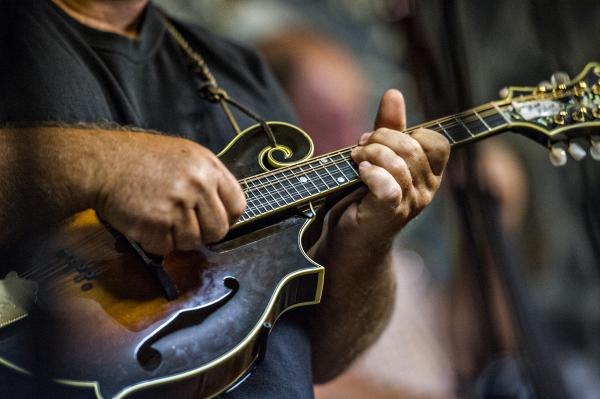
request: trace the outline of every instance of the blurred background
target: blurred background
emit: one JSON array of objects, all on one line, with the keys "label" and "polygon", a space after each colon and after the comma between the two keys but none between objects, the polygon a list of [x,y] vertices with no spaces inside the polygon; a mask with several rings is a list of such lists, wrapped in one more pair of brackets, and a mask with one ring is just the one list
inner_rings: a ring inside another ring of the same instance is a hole
[{"label": "blurred background", "polygon": [[[446,398],[461,397],[518,398],[547,397],[600,398],[600,165],[589,158],[556,169],[550,165],[547,150],[519,136],[506,134],[454,153],[444,187],[431,206],[399,235],[395,244],[394,265],[398,280],[396,304],[391,323],[378,342],[340,377],[314,389],[318,399],[389,398]],[[588,61],[600,61],[600,3],[596,0],[463,0],[155,0],[173,15],[258,49],[291,99],[302,127],[314,138],[317,154],[355,144],[360,134],[371,129],[378,102],[386,88],[399,88],[407,102],[409,126],[497,99],[499,89],[506,86],[535,86],[559,69],[575,77]],[[472,192],[478,182],[497,202],[506,260],[500,261],[468,231],[478,223],[465,217],[470,205],[487,197]]]}]

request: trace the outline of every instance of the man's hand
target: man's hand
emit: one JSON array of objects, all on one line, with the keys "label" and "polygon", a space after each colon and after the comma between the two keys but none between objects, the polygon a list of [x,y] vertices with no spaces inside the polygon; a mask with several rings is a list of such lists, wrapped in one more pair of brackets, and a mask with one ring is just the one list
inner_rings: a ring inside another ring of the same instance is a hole
[{"label": "man's hand", "polygon": [[430,203],[440,184],[442,173],[449,157],[449,143],[440,133],[424,129],[419,129],[410,134],[401,133],[405,128],[405,105],[401,93],[395,90],[389,90],[383,96],[376,119],[374,132],[363,134],[357,147],[352,151],[352,158],[359,166],[359,173],[362,180],[368,188],[368,192],[357,193],[338,205],[345,208],[338,221],[337,227],[347,234],[360,234],[362,241],[374,245],[383,244],[390,241],[393,235]]},{"label": "man's hand", "polygon": [[191,250],[204,244],[218,241],[226,235],[230,226],[245,210],[245,198],[238,182],[215,155],[205,148],[188,140],[151,134],[119,132],[122,136],[112,152],[107,153],[96,174],[100,180],[95,186],[100,187],[93,204],[102,218],[128,237],[138,242],[151,253],[163,255],[175,250]]},{"label": "man's hand", "polygon": [[322,302],[313,312],[311,320],[313,336],[312,342],[314,379],[318,383],[330,380],[348,366],[355,357],[376,339],[386,324],[394,302],[394,277],[391,267],[391,244],[394,235],[430,202],[440,183],[442,173],[449,156],[449,143],[441,134],[426,130],[418,130],[409,135],[401,132],[405,129],[405,112],[403,96],[397,91],[391,89],[383,96],[375,124],[375,131],[362,136],[358,146],[351,156],[359,166],[360,177],[367,187],[344,198],[330,210],[323,233],[311,251],[312,256],[327,269]]}]

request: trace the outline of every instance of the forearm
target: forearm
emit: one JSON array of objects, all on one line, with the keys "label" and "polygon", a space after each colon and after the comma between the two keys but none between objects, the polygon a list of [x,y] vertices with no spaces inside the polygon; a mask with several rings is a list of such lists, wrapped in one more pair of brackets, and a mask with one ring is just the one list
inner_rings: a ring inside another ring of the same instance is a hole
[{"label": "forearm", "polygon": [[97,130],[59,127],[0,128],[0,222],[3,227],[0,231],[0,243],[9,244],[26,232],[37,231],[53,224],[81,210],[91,207],[95,191],[98,187],[93,187],[105,150],[117,145],[114,135],[123,132],[115,132],[111,135]]},{"label": "forearm", "polygon": [[312,360],[315,383],[326,382],[339,374],[350,365],[353,360],[378,338],[389,318],[394,302],[395,282],[391,267],[390,242],[382,243],[373,246],[338,242],[334,237],[320,241],[314,252],[315,259],[326,268],[325,285],[321,304],[315,307],[310,317],[312,340]]}]

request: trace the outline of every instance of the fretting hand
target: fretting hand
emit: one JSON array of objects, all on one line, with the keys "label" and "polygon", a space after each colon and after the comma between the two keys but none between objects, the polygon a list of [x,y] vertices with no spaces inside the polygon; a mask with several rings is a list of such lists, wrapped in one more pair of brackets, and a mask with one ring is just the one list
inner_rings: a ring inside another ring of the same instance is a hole
[{"label": "fretting hand", "polygon": [[395,233],[430,203],[440,184],[442,173],[449,157],[450,146],[447,140],[440,134],[431,130],[419,129],[409,134],[401,133],[405,128],[405,103],[400,91],[390,90],[383,95],[375,123],[375,132],[362,134],[358,146],[352,151],[352,158],[359,166],[359,174],[367,189],[358,192],[344,199],[333,208],[330,217],[334,223],[329,226],[338,231],[334,234],[343,236],[350,245],[361,244],[370,244],[372,248],[389,245]]}]

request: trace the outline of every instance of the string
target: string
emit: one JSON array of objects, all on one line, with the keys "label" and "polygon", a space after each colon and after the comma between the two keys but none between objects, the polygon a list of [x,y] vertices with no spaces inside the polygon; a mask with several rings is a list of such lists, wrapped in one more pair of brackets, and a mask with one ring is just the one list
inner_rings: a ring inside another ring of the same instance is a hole
[{"label": "string", "polygon": [[[331,158],[338,155],[347,155],[349,149],[342,149],[298,165],[293,166],[288,169],[275,171],[270,173],[262,174],[260,178],[254,176],[250,179],[243,180],[248,188],[245,192],[250,203],[240,221],[247,221],[261,216],[264,212],[259,209],[263,207],[268,213],[278,208],[290,206],[303,201],[306,194],[310,197],[326,193],[330,189],[338,188],[341,184],[337,184],[333,174],[329,170],[333,166],[344,164],[349,161],[349,157],[331,162]],[[509,105],[496,106],[492,104],[479,107],[451,116],[438,119],[442,121],[452,120],[452,123],[442,125],[443,122],[436,122],[440,125],[435,127],[433,121],[421,125],[409,128],[405,132],[410,134],[421,127],[430,127],[439,132],[446,135],[455,144],[463,143],[480,138],[485,133],[508,123],[505,116],[500,113]],[[291,180],[310,174],[314,173],[324,183],[315,182],[312,178],[306,181],[317,188],[317,193],[312,193],[310,189],[305,187],[303,182],[299,185]],[[458,140],[445,130],[458,126],[466,130],[471,134],[467,138]],[[500,115],[503,123],[490,128],[485,120],[494,115]],[[472,132],[467,125],[475,121],[485,128],[483,131]],[[285,187],[284,182],[289,183],[289,187],[294,189],[300,195],[301,199],[295,199],[293,194]],[[329,176],[323,176],[317,172],[323,169],[327,171]],[[347,184],[354,181],[345,176],[345,180],[342,184]],[[327,181],[334,183],[332,188],[328,186]],[[324,159],[330,159],[325,163],[319,162]],[[283,189],[277,188],[275,184],[280,184]],[[254,182],[253,186],[249,187],[249,182]],[[267,189],[265,194],[260,189]],[[301,169],[302,165],[309,169]],[[359,176],[353,176],[357,181]],[[269,200],[267,195],[274,199]],[[344,171],[338,170],[344,175]],[[291,198],[291,202],[286,201]],[[285,172],[291,172],[286,175]]]},{"label": "string", "polygon": [[[488,117],[494,115],[499,115],[505,120],[503,113],[515,100],[522,102],[532,99],[538,100],[551,99],[559,99],[571,95],[571,91],[567,90],[561,95],[556,95],[551,92],[545,93],[527,95],[516,98],[487,103],[477,107],[472,108],[468,110],[429,121],[408,128],[403,132],[409,134],[421,128],[431,128],[436,131],[438,129],[434,126],[441,123],[447,130],[457,126],[463,127],[455,120],[458,118],[469,117],[473,118],[466,123],[480,119],[475,114],[475,112],[483,117]],[[293,165],[289,168],[266,172],[238,180],[241,185],[266,177],[272,176],[280,172],[302,166],[347,150],[350,150],[357,146],[353,146],[345,148]],[[444,124],[450,120],[451,124]],[[510,122],[503,120],[507,124]]]},{"label": "string", "polygon": [[[275,184],[290,180],[291,178],[304,176],[308,172],[317,171],[332,165],[331,161],[324,163],[320,162],[325,159],[330,159],[339,155],[345,156],[350,153],[352,149],[357,146],[353,146],[325,154],[316,158],[311,159],[306,162],[293,165],[288,168],[271,171],[239,180],[240,184],[244,185],[249,188],[245,192],[263,188],[270,188]],[[431,123],[428,123],[409,128],[403,132],[410,134],[422,127],[430,127],[441,133],[440,128]],[[450,129],[456,126],[464,127],[457,122],[451,124],[443,125],[444,129]],[[484,118],[496,114],[488,114],[480,113]],[[475,117],[470,120],[464,121],[467,123],[480,119]],[[302,170],[302,166],[307,166],[310,170]],[[350,158],[341,160],[342,163]],[[452,139],[457,143],[463,140],[457,141]],[[248,184],[255,183],[251,186]],[[446,118],[448,121],[450,118]],[[271,177],[274,179],[269,179]]]},{"label": "string", "polygon": [[[333,175],[339,172],[347,179],[343,184],[349,184],[360,180],[354,168],[350,163],[349,155],[352,149],[357,146],[352,146],[329,153],[292,166],[288,168],[271,171],[239,180],[240,183],[248,187],[244,192],[249,196],[253,196],[250,201],[260,201],[260,196],[268,202],[260,202],[249,207],[243,216],[250,212],[257,213],[257,215],[247,215],[249,220],[262,216],[264,212],[260,211],[258,207],[266,208],[274,204],[278,207],[291,206],[306,199],[294,200],[294,195],[285,188],[284,182],[290,183],[290,188],[294,189],[300,197],[326,194],[328,190],[333,188],[327,185],[328,176],[323,177],[317,173],[323,169],[327,170],[333,182],[337,181],[327,168],[334,166],[338,167],[339,171],[333,171]],[[406,129],[404,133],[410,134],[421,128],[430,128],[444,134],[444,129],[451,129],[457,126],[468,129],[467,124],[474,121],[478,121],[487,127],[484,119],[496,115],[501,115],[504,124],[509,124],[502,112],[508,108],[513,101],[501,101],[486,104],[463,112],[429,121]],[[37,280],[43,280],[54,276],[71,265],[60,258],[48,263],[40,263],[24,273],[25,278],[31,277],[44,269]],[[104,244],[95,240],[104,233],[111,237],[110,232],[115,230],[110,226],[105,226],[86,236],[78,243],[79,247],[92,243],[92,248],[99,248]],[[316,173],[317,177],[323,181],[306,180],[318,190],[316,194],[311,194],[311,189],[301,185],[294,184],[291,179],[305,176],[311,173]],[[568,90],[563,96],[547,95],[539,95],[522,96],[517,99],[522,102],[528,99],[558,98],[570,95]],[[99,268],[92,267],[95,261],[87,260],[84,271],[93,271],[97,276],[107,270],[107,266]],[[480,138],[485,131],[475,133],[472,137],[456,140],[450,134],[446,133],[456,144],[466,142]],[[356,175],[349,178],[339,166],[350,167]],[[269,191],[265,194],[259,191],[264,188],[274,188],[275,192]],[[286,198],[292,198],[292,203],[279,204]],[[274,186],[279,183],[285,190],[283,191]],[[278,200],[273,194],[277,194],[283,197]],[[267,199],[265,195],[271,195],[273,201]],[[259,182],[250,188],[249,184]],[[327,159],[327,163],[321,163],[323,159]],[[336,156],[342,158],[331,160]],[[309,167],[303,171],[301,167]],[[270,176],[275,179],[269,181]],[[107,256],[105,251],[102,257]]]}]

